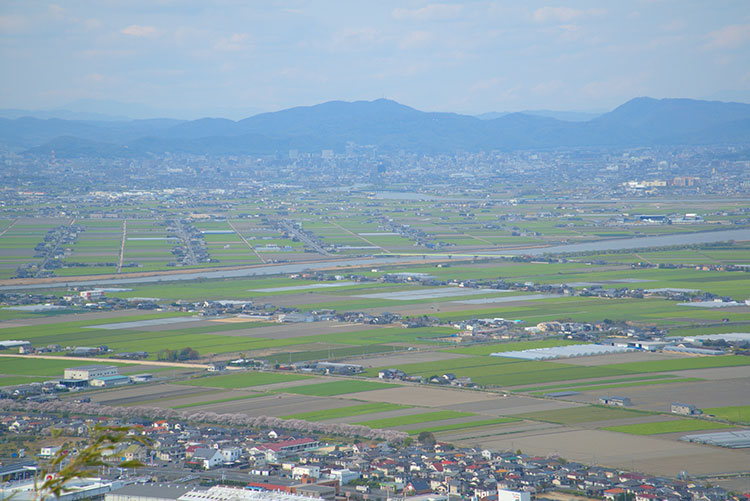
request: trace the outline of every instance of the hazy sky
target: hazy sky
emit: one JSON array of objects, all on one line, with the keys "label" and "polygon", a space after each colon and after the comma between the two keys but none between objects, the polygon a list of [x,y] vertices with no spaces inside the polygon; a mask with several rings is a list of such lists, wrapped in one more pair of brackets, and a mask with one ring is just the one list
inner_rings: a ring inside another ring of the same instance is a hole
[{"label": "hazy sky", "polygon": [[72,0],[53,3],[31,0],[0,0],[0,107],[34,109],[56,107],[81,99],[104,99],[144,105],[183,116],[211,115],[238,118],[254,111],[266,111],[333,100],[356,100],[386,97],[420,109],[472,113],[529,109],[608,110],[635,96],[712,98],[746,100],[750,97],[750,1],[696,0],[568,1],[469,1],[448,3],[373,0],[369,1],[171,0]]}]

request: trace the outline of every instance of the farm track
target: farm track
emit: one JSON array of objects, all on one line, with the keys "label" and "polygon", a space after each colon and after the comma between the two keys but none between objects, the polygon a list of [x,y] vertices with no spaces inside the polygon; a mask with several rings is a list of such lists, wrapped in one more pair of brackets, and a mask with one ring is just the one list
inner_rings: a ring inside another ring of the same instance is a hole
[{"label": "farm track", "polygon": [[117,359],[107,358],[83,357],[66,357],[43,355],[31,355],[9,354],[0,354],[0,357],[25,358],[51,360],[68,360],[83,361],[103,363],[113,363],[133,365],[143,365],[165,367],[194,368],[197,369],[208,369],[209,365],[205,364],[196,364],[177,362],[154,361],[134,360]]},{"label": "farm track", "polygon": [[124,259],[124,254],[127,232],[127,222],[128,221],[124,220],[122,230],[122,238],[119,258],[117,270],[117,274],[121,273]]},{"label": "farm track", "polygon": [[234,230],[236,235],[252,250],[261,261],[265,265],[266,261],[260,253],[258,253],[254,246],[250,244],[250,243],[232,223],[231,221],[227,220],[227,224]]},{"label": "farm track", "polygon": [[1,232],[0,233],[0,238],[12,228],[14,227],[19,220],[19,218],[16,218],[10,225]]}]

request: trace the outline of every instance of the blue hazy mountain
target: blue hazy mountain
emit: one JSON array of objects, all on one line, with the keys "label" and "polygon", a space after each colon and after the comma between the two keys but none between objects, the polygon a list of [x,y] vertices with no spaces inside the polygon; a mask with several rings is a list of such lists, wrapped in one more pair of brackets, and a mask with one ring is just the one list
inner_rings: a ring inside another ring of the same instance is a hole
[{"label": "blue hazy mountain", "polygon": [[[541,110],[525,110],[518,112],[526,115],[539,116],[553,118],[563,121],[578,122],[582,122],[589,121],[602,115],[603,112],[569,111]],[[485,120],[490,120],[502,117],[514,113],[512,112],[488,112],[477,115],[475,117]]]},{"label": "blue hazy mountain", "polygon": [[84,121],[28,118],[0,119],[0,140],[10,149],[43,153],[54,149],[58,156],[84,156],[98,150],[112,154],[125,149],[129,155],[169,152],[217,154],[270,154],[295,149],[302,151],[341,150],[350,142],[362,145],[372,145],[385,152],[403,150],[427,153],[445,153],[464,151],[583,147],[619,147],[665,145],[750,144],[750,104],[677,99],[636,98],[609,112],[587,121],[570,121],[537,114],[511,113],[490,119],[452,113],[425,112],[385,99],[351,102],[336,101],[260,114],[238,121],[208,118],[190,121],[164,119],[117,121]]}]

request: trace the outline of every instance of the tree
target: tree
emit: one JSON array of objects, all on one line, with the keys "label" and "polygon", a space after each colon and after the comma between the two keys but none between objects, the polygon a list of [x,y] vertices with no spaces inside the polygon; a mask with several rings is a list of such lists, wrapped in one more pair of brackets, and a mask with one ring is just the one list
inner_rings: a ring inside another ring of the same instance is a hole
[{"label": "tree", "polygon": [[[63,448],[54,456],[48,466],[41,471],[42,484],[35,483],[35,498],[40,501],[51,497],[58,498],[66,492],[70,491],[68,485],[72,480],[88,478],[95,476],[99,467],[108,464],[103,460],[104,453],[114,451],[119,443],[133,441],[149,447],[150,443],[146,437],[128,435],[133,427],[123,426],[105,426],[97,425],[90,429],[92,439],[90,445],[78,451],[78,455],[72,456],[70,450]],[[135,468],[143,465],[138,461],[123,461],[116,466],[123,468]]]},{"label": "tree", "polygon": [[436,440],[432,432],[424,431],[419,433],[418,437],[418,441],[424,445],[430,447],[435,445]]}]

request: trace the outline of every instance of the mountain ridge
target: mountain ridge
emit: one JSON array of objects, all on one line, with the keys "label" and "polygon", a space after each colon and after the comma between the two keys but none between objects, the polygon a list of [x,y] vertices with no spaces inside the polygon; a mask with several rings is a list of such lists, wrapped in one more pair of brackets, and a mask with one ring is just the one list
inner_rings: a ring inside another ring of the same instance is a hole
[{"label": "mountain ridge", "polygon": [[219,118],[205,118],[189,121],[163,119],[101,122],[34,118],[0,119],[0,140],[12,149],[39,155],[54,149],[58,156],[84,156],[98,149],[111,155],[126,151],[128,155],[144,155],[171,152],[195,153],[199,146],[205,154],[261,154],[284,153],[290,149],[313,152],[325,149],[343,150],[347,143],[375,146],[383,152],[405,150],[420,153],[448,153],[458,151],[545,149],[580,147],[622,147],[664,145],[742,144],[750,143],[750,104],[684,99],[658,99],[639,97],[622,104],[613,110],[587,121],[565,121],[552,117],[523,113],[510,113],[491,119],[446,112],[424,112],[392,100],[380,99],[369,101],[334,101],[259,114],[237,121]]}]

